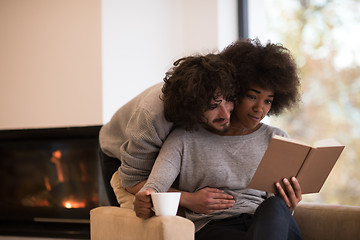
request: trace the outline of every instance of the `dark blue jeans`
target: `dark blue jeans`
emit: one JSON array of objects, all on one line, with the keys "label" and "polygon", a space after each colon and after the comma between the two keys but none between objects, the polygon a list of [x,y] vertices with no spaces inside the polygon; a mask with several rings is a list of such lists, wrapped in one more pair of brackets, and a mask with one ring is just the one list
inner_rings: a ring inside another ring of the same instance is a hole
[{"label": "dark blue jeans", "polygon": [[229,240],[256,239],[263,240],[267,239],[276,240],[295,240],[302,239],[300,231],[294,219],[283,200],[278,197],[272,197],[265,200],[257,209],[254,215],[248,214],[242,214],[238,216],[221,220],[213,221],[209,223],[195,234],[195,240],[220,240],[225,239]]}]

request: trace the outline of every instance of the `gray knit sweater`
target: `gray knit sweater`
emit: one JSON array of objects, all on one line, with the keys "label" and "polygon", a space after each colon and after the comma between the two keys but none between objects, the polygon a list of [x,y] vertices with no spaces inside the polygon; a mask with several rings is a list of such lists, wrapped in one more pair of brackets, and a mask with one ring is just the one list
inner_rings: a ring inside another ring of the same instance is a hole
[{"label": "gray knit sweater", "polygon": [[221,136],[211,133],[201,127],[199,131],[193,132],[188,132],[181,129],[175,129],[168,137],[162,148],[147,182],[142,189],[148,188],[152,188],[158,192],[164,192],[168,190],[178,176],[179,189],[183,191],[194,192],[206,187],[212,187],[224,190],[226,193],[231,194],[236,202],[234,206],[229,209],[208,214],[198,214],[186,209],[185,216],[194,222],[196,231],[197,231],[212,219],[221,219],[244,213],[254,213],[256,209],[266,197],[266,193],[261,191],[246,188],[252,177],[273,135],[288,136],[285,132],[280,129],[263,124],[258,130],[248,135],[236,136]]},{"label": "gray knit sweater", "polygon": [[174,124],[169,122],[164,118],[163,102],[160,98],[162,93],[161,90],[163,83],[159,83],[147,89],[118,110],[107,124],[102,127],[99,136],[100,146],[103,152],[107,155],[121,160],[121,166],[119,170],[121,180],[124,187],[129,187],[147,179],[151,171],[153,165],[161,147]]}]

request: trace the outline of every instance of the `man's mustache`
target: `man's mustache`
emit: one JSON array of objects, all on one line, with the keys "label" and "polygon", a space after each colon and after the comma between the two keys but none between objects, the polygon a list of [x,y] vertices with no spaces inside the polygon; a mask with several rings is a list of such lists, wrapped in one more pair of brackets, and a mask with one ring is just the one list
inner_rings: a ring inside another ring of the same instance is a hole
[{"label": "man's mustache", "polygon": [[220,122],[222,122],[226,119],[222,118],[218,118],[218,119],[213,120],[213,123]]}]

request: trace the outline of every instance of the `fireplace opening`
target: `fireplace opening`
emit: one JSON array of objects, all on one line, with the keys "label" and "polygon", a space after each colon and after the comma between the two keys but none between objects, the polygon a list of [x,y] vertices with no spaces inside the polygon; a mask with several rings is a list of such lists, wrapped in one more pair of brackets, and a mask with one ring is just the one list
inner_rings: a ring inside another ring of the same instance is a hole
[{"label": "fireplace opening", "polygon": [[1,205],[0,212],[0,235],[41,236],[59,237],[90,238],[89,211],[93,208],[99,206],[107,200],[104,193],[101,174],[99,169],[99,157],[98,134],[101,126],[59,128],[45,129],[7,130],[0,132],[0,201]]}]

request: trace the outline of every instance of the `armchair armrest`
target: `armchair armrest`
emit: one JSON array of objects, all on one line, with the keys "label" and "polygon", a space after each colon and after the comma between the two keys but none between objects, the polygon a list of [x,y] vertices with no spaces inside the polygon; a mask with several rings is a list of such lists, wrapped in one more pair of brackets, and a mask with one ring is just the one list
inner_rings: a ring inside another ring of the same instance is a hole
[{"label": "armchair armrest", "polygon": [[136,217],[135,213],[132,209],[115,207],[113,206],[104,206],[95,208],[90,211],[90,220],[91,240],[99,240],[103,239],[112,240],[118,239],[130,240],[193,240],[195,228],[193,223],[188,219],[178,216],[159,217],[155,216],[145,220]]},{"label": "armchair armrest", "polygon": [[303,239],[310,240],[312,239],[317,240],[346,239],[359,239],[360,235],[360,207],[356,206],[322,204],[308,203],[301,203],[296,207],[294,217],[302,233]]}]

